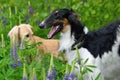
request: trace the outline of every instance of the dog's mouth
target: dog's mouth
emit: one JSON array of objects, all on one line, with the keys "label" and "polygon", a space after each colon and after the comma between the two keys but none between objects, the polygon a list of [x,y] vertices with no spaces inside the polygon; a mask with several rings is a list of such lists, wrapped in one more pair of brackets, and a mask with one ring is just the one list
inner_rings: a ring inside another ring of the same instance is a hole
[{"label": "dog's mouth", "polygon": [[50,39],[55,35],[62,30],[63,26],[62,24],[54,24],[51,29],[47,37]]}]

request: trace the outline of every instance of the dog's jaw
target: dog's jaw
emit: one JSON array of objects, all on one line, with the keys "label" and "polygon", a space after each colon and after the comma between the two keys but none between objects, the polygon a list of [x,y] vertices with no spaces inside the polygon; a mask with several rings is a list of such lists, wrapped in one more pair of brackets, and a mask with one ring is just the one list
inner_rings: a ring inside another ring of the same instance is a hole
[{"label": "dog's jaw", "polygon": [[55,35],[60,32],[63,28],[63,26],[61,24],[59,25],[52,26],[52,27],[47,37],[50,39]]}]

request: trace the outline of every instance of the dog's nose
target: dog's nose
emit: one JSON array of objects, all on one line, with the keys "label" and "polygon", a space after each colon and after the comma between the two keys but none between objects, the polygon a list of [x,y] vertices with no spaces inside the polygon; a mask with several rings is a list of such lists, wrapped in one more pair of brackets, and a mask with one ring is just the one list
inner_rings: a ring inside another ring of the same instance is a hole
[{"label": "dog's nose", "polygon": [[43,29],[44,28],[44,24],[41,24],[40,22],[39,27]]},{"label": "dog's nose", "polygon": [[40,23],[39,26],[39,27],[43,29],[45,26],[44,21]]}]

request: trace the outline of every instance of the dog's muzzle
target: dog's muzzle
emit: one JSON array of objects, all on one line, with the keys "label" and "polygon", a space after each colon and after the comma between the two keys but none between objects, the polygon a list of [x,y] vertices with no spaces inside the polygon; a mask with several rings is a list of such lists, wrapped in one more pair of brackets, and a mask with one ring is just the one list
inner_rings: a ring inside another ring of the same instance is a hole
[{"label": "dog's muzzle", "polygon": [[45,25],[41,23],[40,22],[39,27],[42,29],[46,28],[45,27]]}]

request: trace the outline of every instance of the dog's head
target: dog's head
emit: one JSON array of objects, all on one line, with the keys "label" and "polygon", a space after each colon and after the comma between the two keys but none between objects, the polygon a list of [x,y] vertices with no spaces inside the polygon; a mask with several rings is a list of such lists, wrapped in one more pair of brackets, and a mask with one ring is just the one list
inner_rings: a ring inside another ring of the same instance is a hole
[{"label": "dog's head", "polygon": [[51,30],[48,35],[48,38],[51,38],[55,35],[60,32],[64,32],[67,31],[68,27],[65,26],[68,25],[71,23],[73,23],[71,22],[75,20],[73,19],[77,19],[77,16],[73,10],[65,9],[57,9],[59,10],[55,10],[46,18],[47,19],[43,21],[39,26],[41,28],[45,28],[52,27]]},{"label": "dog's head", "polygon": [[32,40],[33,33],[32,28],[32,26],[28,24],[20,24],[19,26],[15,26],[12,28],[8,34],[8,37],[10,37],[10,39],[14,45],[15,42],[17,42],[20,46],[23,41],[28,41],[28,42]]}]

